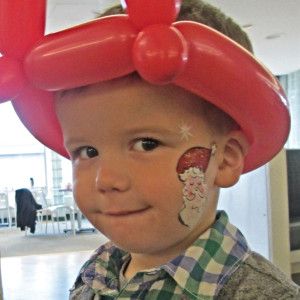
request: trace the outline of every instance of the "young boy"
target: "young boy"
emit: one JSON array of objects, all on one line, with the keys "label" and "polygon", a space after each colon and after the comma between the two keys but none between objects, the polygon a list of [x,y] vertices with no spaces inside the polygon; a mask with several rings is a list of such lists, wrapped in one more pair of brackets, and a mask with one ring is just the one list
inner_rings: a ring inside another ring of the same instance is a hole
[{"label": "young boy", "polygon": [[[259,69],[260,79],[247,78],[255,91],[249,98],[246,92],[247,86],[239,90],[242,81],[236,73],[236,64],[248,76],[247,68],[252,68],[252,58],[231,41],[222,38],[204,27],[203,40],[208,31],[209,40],[215,39],[214,52],[209,47],[206,53],[215,55],[204,70],[203,80],[209,78],[200,96],[196,87],[201,84],[191,76],[186,83],[182,80],[170,80],[176,72],[182,72],[187,60],[192,59],[185,46],[174,43],[176,49],[182,49],[182,66],[173,61],[171,56],[168,72],[158,74],[159,62],[152,71],[152,63],[143,69],[144,59],[137,55],[134,62],[141,67],[139,72],[130,72],[78,88],[57,92],[55,98],[55,109],[63,133],[64,143],[73,164],[73,191],[78,206],[91,223],[112,241],[98,248],[82,268],[71,292],[70,299],[299,299],[300,289],[273,265],[251,250],[241,233],[229,221],[225,212],[216,212],[220,188],[230,187],[236,183],[243,172],[252,170],[271,159],[283,144],[287,136],[287,129],[279,133],[273,126],[267,130],[265,145],[261,133],[267,126],[266,115],[261,111],[264,107],[282,121],[282,128],[290,126],[286,108],[275,99],[276,105],[268,107],[269,91],[265,95],[267,100],[259,98],[260,89],[269,88],[268,75]],[[200,1],[185,0],[182,5],[178,20],[189,19],[205,23],[224,33],[251,51],[251,47],[247,37],[236,24],[214,8]],[[222,45],[241,53],[231,60],[222,54]],[[194,35],[195,26],[189,23],[178,27],[185,32],[185,37]],[[231,77],[232,87],[224,86],[221,75],[224,70]],[[138,10],[138,1],[127,1],[128,12]],[[134,50],[147,44],[153,33],[152,27],[148,36]],[[166,36],[173,42],[173,28]],[[150,44],[157,50],[163,43],[162,39],[159,44]],[[115,8],[107,13],[120,12],[120,8]],[[222,95],[222,102],[216,100],[218,93]],[[158,27],[162,36],[166,27]],[[159,5],[160,1],[152,1],[150,5]],[[134,24],[141,27],[142,18]],[[216,78],[220,78],[218,82],[211,83]],[[225,44],[219,45],[220,38]],[[277,149],[271,150],[276,143]]]},{"label": "young boy", "polygon": [[[237,124],[229,116],[188,91],[173,85],[152,85],[135,74],[95,84],[79,90],[71,90],[58,95],[55,102],[57,115],[62,128],[66,147],[73,163],[74,173],[74,196],[81,210],[97,229],[113,241],[100,247],[82,269],[71,293],[71,299],[254,299],[297,299],[300,289],[276,268],[250,249],[242,235],[229,221],[225,212],[215,212],[220,188],[234,185],[243,171],[245,157],[249,148],[249,142]],[[217,20],[217,29],[224,28],[223,32],[233,32],[231,36],[251,51],[251,47],[246,36],[232,21],[210,6],[197,1],[185,1],[179,18],[187,19],[185,10],[192,9],[192,15],[209,24],[210,20]],[[108,13],[119,9],[115,8]]]}]

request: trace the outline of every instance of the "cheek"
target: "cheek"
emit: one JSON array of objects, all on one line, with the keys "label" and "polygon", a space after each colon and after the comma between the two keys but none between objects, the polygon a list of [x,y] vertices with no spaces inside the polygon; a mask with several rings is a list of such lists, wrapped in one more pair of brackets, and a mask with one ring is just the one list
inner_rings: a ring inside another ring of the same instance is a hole
[{"label": "cheek", "polygon": [[135,179],[136,186],[135,184],[136,193],[140,195],[142,199],[144,199],[154,205],[157,205],[166,209],[172,209],[179,211],[182,204],[182,183],[178,179],[176,171],[173,165],[173,168],[160,168],[159,170],[152,168],[143,174],[137,173],[136,180]]},{"label": "cheek", "polygon": [[84,209],[88,204],[88,203],[87,199],[91,199],[90,195],[92,191],[92,187],[91,184],[95,182],[90,173],[84,172],[83,171],[79,169],[73,168],[73,192],[74,198],[79,208],[83,211]]},{"label": "cheek", "polygon": [[77,180],[77,183],[74,182],[73,187],[73,195],[76,203],[78,207],[81,211],[84,211],[85,204],[86,204],[83,199],[87,197],[83,195],[87,194],[85,193],[85,189],[82,187],[81,186]]},{"label": "cheek", "polygon": [[164,176],[161,174],[158,175],[154,177],[156,178],[147,178],[143,183],[138,185],[145,193],[149,194],[149,196],[153,195],[154,196],[155,194],[155,198],[167,198],[172,197],[174,200],[174,198],[178,198],[181,196],[182,192],[182,186],[178,180],[175,173],[173,177],[169,175],[170,176]]}]

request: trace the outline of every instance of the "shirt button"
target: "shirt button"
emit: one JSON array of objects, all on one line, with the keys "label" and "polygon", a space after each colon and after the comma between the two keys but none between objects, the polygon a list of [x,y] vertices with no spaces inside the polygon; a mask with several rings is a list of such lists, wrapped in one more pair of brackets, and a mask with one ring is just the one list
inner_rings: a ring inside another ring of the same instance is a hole
[{"label": "shirt button", "polygon": [[145,273],[150,276],[153,275],[155,275],[159,272],[155,271],[152,271]]}]

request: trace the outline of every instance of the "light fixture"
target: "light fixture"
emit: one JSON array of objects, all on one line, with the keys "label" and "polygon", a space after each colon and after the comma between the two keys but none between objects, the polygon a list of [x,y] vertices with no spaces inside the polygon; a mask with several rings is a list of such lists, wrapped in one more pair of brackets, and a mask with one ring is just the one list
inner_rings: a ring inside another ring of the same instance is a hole
[{"label": "light fixture", "polygon": [[277,39],[285,35],[285,33],[273,33],[275,34],[271,34],[265,37],[265,39],[270,40],[271,40]]}]

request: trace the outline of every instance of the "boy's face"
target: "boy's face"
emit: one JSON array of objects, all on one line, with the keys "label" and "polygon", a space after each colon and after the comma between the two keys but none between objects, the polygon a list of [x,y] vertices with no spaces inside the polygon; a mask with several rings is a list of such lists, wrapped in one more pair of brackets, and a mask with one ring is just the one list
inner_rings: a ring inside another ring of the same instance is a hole
[{"label": "boy's face", "polygon": [[66,147],[73,163],[74,196],[80,209],[95,227],[121,248],[133,253],[163,254],[165,252],[179,251],[183,250],[214,222],[218,190],[214,183],[218,168],[217,163],[217,154],[211,158],[208,168],[205,173],[205,179],[207,186],[207,200],[204,204],[201,212],[192,223],[191,227],[184,226],[179,220],[179,214],[183,206],[183,183],[179,180],[176,167],[181,156],[187,149],[198,146],[210,148],[213,142],[218,143],[218,138],[212,137],[206,123],[201,117],[201,102],[197,97],[178,87],[172,86],[154,86],[137,79],[124,78],[94,85],[79,93],[72,92],[60,99],[56,99],[56,110],[63,131]]}]

